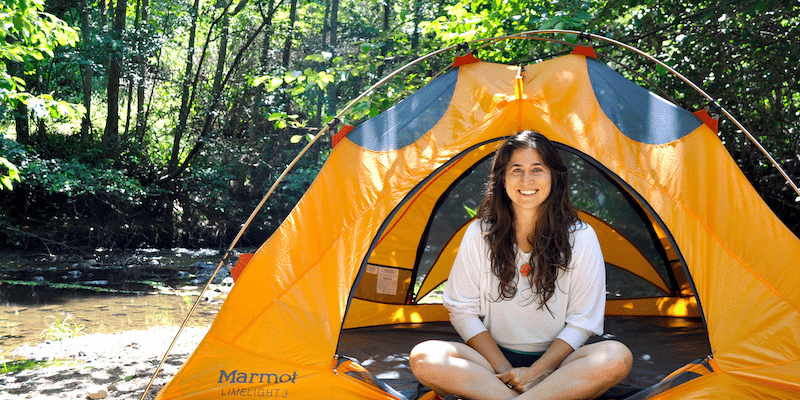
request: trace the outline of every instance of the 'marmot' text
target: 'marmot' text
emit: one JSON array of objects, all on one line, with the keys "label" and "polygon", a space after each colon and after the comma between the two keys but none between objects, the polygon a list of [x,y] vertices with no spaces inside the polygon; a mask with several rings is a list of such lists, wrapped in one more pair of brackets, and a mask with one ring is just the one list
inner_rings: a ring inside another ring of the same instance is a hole
[{"label": "'marmot' text", "polygon": [[285,383],[294,383],[297,377],[297,373],[296,371],[291,374],[261,373],[252,373],[242,372],[235,370],[228,372],[224,370],[220,370],[220,375],[218,383],[266,383],[270,384]]}]

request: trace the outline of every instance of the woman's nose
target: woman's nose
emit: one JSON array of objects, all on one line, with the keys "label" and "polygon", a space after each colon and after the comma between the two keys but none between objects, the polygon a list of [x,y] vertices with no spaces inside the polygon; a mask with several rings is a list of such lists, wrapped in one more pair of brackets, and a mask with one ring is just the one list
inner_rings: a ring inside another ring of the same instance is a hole
[{"label": "woman's nose", "polygon": [[532,182],[535,180],[535,175],[534,173],[530,171],[526,171],[523,176],[523,180],[525,183]]}]

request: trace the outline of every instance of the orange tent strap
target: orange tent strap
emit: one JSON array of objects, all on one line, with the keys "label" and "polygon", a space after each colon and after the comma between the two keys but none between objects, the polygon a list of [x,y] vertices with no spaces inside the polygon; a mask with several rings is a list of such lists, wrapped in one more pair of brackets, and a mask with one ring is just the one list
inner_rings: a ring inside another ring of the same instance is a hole
[{"label": "orange tent strap", "polygon": [[231,276],[236,283],[240,275],[243,271],[254,255],[254,254],[249,253],[247,254],[241,254],[238,259],[236,264],[230,271]]},{"label": "orange tent strap", "polygon": [[348,125],[343,125],[339,131],[335,134],[333,135],[332,140],[332,147],[336,147],[337,144],[353,129],[354,129],[354,126]]},{"label": "orange tent strap", "polygon": [[694,112],[694,114],[700,118],[706,126],[707,125],[714,133],[718,133],[719,124],[719,120],[712,117],[705,109],[701,109]]},{"label": "orange tent strap", "polygon": [[476,57],[475,57],[473,53],[469,53],[463,56],[457,56],[454,61],[453,64],[453,68],[459,67],[463,65],[479,62],[482,61]]},{"label": "orange tent strap", "polygon": [[595,51],[592,46],[586,46],[578,45],[573,49],[572,54],[581,55],[592,58],[597,59],[597,56]]}]

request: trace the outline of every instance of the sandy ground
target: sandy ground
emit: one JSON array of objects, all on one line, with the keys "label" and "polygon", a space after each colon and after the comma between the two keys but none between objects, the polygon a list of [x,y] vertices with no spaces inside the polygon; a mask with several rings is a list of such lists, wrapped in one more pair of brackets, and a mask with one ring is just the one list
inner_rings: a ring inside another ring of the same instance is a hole
[{"label": "sandy ground", "polygon": [[[45,367],[0,374],[0,400],[27,399],[140,399],[158,364],[175,336],[178,327],[157,327],[146,330],[125,331],[116,333],[83,335],[58,341],[47,342],[31,346],[26,344],[13,351],[16,357],[31,360],[63,360],[55,364]],[[205,334],[209,328],[188,327],[184,329],[145,399],[153,399],[158,391],[177,371]]]}]

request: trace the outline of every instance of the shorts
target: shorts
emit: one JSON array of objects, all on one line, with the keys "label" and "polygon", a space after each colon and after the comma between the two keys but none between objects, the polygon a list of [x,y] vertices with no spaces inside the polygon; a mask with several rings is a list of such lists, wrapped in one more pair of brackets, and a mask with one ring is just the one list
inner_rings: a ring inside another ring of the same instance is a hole
[{"label": "shorts", "polygon": [[542,356],[544,352],[529,353],[512,350],[502,347],[499,348],[503,354],[513,367],[529,367]]}]

